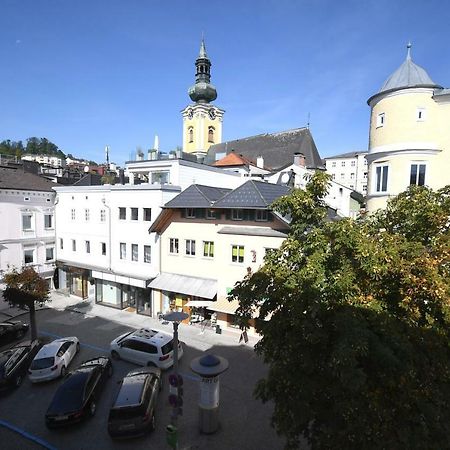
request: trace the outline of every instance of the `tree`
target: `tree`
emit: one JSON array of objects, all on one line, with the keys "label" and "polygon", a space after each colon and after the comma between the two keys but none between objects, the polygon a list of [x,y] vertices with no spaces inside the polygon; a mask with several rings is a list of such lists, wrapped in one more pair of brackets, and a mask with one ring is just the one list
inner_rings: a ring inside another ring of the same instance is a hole
[{"label": "tree", "polygon": [[36,305],[41,305],[49,300],[49,288],[47,282],[35,271],[33,267],[25,267],[20,271],[14,268],[8,273],[4,274],[4,281],[7,286],[3,292],[4,299],[12,306],[24,307],[29,310],[30,318],[30,322],[31,340],[37,339],[37,330],[35,308]]},{"label": "tree", "polygon": [[243,327],[256,315],[256,328],[262,337],[255,348],[269,366],[268,376],[256,384],[255,395],[264,402],[271,401],[275,404],[271,423],[287,440],[286,448],[296,448],[302,438],[307,440],[313,449],[334,448],[358,449],[399,448],[447,448],[450,431],[450,351],[449,347],[450,261],[450,187],[434,192],[424,187],[412,187],[390,202],[386,210],[360,220],[328,221],[322,199],[327,189],[328,177],[322,173],[313,176],[304,191],[297,190],[273,204],[275,211],[292,218],[291,231],[279,250],[268,254],[263,267],[237,284],[229,297],[239,299],[238,317]]}]

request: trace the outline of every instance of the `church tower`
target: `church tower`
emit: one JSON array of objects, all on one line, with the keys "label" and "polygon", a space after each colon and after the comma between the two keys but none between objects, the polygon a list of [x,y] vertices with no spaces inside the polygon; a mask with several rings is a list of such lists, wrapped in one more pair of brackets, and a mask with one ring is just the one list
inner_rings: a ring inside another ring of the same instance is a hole
[{"label": "church tower", "polygon": [[217,98],[217,92],[214,86],[210,82],[210,73],[211,63],[207,55],[204,41],[202,38],[199,55],[195,63],[196,69],[195,84],[189,88],[188,93],[191,99],[194,103],[189,105],[181,111],[183,119],[183,152],[194,154],[200,159],[205,156],[210,146],[222,142],[222,124],[224,111],[211,103]]}]

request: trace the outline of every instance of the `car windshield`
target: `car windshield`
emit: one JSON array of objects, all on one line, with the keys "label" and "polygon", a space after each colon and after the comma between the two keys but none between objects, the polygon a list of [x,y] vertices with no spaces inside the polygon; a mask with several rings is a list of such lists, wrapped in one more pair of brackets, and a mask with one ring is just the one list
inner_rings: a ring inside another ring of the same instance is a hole
[{"label": "car windshield", "polygon": [[161,350],[163,355],[165,355],[169,353],[173,350],[173,339],[166,344],[162,346]]},{"label": "car windshield", "polygon": [[113,408],[110,410],[109,419],[112,420],[127,420],[136,418],[144,415],[144,409],[142,405],[138,406],[128,407],[117,408]]},{"label": "car windshield", "polygon": [[36,370],[45,369],[53,366],[54,364],[55,358],[53,357],[49,357],[45,358],[34,359],[30,367],[31,370]]},{"label": "car windshield", "polygon": [[59,413],[68,412],[80,409],[82,407],[85,387],[88,377],[88,373],[76,373],[68,378],[58,389],[49,408],[49,413]]}]

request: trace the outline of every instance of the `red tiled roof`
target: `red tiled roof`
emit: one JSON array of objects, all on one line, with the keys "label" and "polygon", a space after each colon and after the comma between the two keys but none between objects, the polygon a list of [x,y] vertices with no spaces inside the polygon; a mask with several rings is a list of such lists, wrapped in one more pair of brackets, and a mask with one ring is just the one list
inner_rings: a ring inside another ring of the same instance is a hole
[{"label": "red tiled roof", "polygon": [[213,164],[213,166],[240,166],[255,165],[253,162],[246,158],[233,152],[232,152],[227,155]]}]

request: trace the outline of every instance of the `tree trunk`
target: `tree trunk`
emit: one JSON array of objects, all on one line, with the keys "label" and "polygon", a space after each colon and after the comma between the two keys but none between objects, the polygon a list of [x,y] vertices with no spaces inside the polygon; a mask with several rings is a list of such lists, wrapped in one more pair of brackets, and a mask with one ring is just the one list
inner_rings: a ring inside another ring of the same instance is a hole
[{"label": "tree trunk", "polygon": [[36,317],[35,304],[36,303],[32,302],[29,307],[30,322],[30,326],[31,340],[36,340],[37,338],[37,332]]}]

